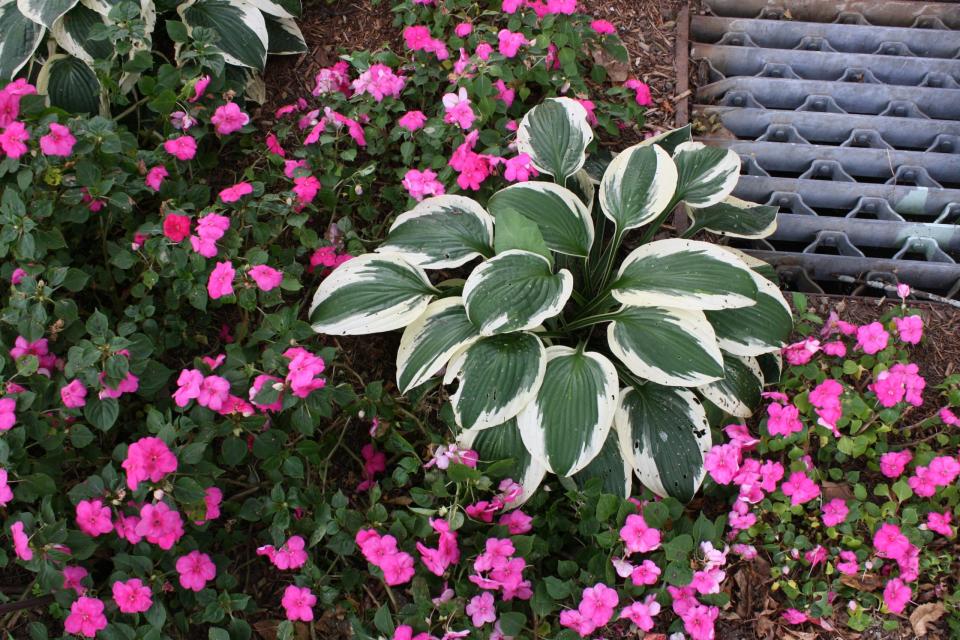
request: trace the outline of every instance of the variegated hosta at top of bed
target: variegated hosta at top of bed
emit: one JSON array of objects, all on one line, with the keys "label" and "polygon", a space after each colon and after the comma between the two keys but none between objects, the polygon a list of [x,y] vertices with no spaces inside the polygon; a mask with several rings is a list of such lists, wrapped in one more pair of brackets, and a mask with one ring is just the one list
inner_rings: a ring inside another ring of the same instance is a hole
[{"label": "variegated hosta at top of bed", "polygon": [[[522,118],[517,143],[547,181],[518,183],[493,194],[486,208],[466,197],[451,195],[429,198],[396,219],[385,242],[373,252],[343,264],[318,287],[309,316],[316,332],[343,335],[404,329],[397,357],[397,382],[402,393],[426,383],[445,369],[443,384],[459,381],[451,400],[462,442],[476,448],[484,459],[512,457],[528,498],[547,471],[582,482],[600,476],[607,490],[627,495],[634,472],[654,493],[690,500],[704,477],[703,457],[711,445],[707,406],[744,418],[758,405],[765,374],[778,369],[777,354],[792,328],[791,312],[764,263],[731,249],[690,239],[699,229],[738,237],[761,238],[774,230],[777,210],[731,198],[741,165],[736,153],[691,142],[689,128],[668,132],[623,151],[597,177],[583,170],[591,134],[584,109],[572,99],[548,99]],[[684,237],[651,241],[667,215],[682,201],[692,222]],[[473,264],[467,279],[431,283],[430,272]],[[629,231],[632,250],[622,258],[618,249]]]}]

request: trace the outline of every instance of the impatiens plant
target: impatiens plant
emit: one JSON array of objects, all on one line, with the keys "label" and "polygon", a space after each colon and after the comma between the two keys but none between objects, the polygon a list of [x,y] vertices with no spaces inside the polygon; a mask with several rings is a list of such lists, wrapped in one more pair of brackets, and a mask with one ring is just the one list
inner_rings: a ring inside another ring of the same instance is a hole
[{"label": "impatiens plant", "polygon": [[[774,284],[763,275],[765,264],[723,247],[689,239],[700,230],[742,237],[762,237],[773,230],[776,210],[731,199],[741,163],[735,153],[691,141],[689,128],[668,132],[623,151],[595,178],[585,171],[586,150],[593,137],[585,108],[574,100],[558,97],[533,108],[518,125],[517,148],[548,181],[518,183],[493,194],[485,208],[471,198],[449,195],[428,198],[396,219],[381,246],[340,266],[318,287],[309,318],[316,332],[338,335],[379,333],[405,327],[397,357],[397,385],[403,393],[425,384],[444,370],[443,383],[460,382],[450,399],[461,437],[486,457],[494,449],[516,460],[526,497],[532,494],[546,471],[580,480],[600,475],[607,490],[628,496],[632,470],[654,493],[690,500],[704,476],[703,457],[712,445],[706,404],[740,417],[750,416],[765,383],[760,360],[772,366],[793,324],[789,307]],[[668,214],[683,202],[692,223],[682,237],[654,240]],[[616,266],[624,242],[631,250]],[[481,259],[471,271],[460,268]]]}]

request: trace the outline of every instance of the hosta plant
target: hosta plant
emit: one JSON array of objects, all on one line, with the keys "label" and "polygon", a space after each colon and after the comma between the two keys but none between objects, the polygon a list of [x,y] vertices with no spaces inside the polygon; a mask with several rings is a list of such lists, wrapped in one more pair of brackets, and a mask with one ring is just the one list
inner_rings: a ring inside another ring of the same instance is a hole
[{"label": "hosta plant", "polygon": [[[485,206],[458,194],[429,198],[396,219],[383,245],[339,267],[319,286],[309,316],[316,332],[336,335],[377,333],[405,327],[396,362],[398,387],[405,393],[443,373],[443,383],[459,382],[450,399],[461,439],[487,458],[512,458],[529,497],[547,471],[580,482],[599,475],[610,492],[628,493],[634,472],[654,493],[690,500],[704,477],[703,456],[711,446],[708,404],[734,416],[748,416],[759,401],[764,379],[761,357],[773,363],[793,324],[789,307],[774,283],[764,276],[764,264],[734,250],[689,238],[701,230],[741,237],[763,237],[775,228],[776,209],[731,199],[741,165],[736,153],[691,142],[689,128],[668,132],[623,151],[594,180],[584,168],[593,135],[583,107],[570,98],[549,99],[526,114],[518,128],[517,144],[547,181],[521,182],[496,192]],[[683,201],[691,223],[682,237],[653,240],[668,214]]]}]

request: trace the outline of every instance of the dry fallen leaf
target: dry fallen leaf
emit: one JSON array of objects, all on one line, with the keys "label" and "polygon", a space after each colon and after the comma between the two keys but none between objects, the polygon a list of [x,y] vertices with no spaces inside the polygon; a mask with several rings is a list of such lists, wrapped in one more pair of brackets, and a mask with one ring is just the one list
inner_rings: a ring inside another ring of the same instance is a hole
[{"label": "dry fallen leaf", "polygon": [[883,582],[879,576],[875,574],[870,574],[858,575],[842,575],[839,580],[845,585],[861,591],[875,591],[883,586]]},{"label": "dry fallen leaf", "polygon": [[629,62],[622,62],[616,59],[602,48],[597,48],[592,54],[595,63],[604,68],[610,80],[615,83],[623,83],[630,75],[630,67]]},{"label": "dry fallen leaf", "polygon": [[919,606],[910,614],[909,619],[913,630],[917,637],[923,636],[928,633],[927,625],[940,619],[945,613],[945,607],[941,602],[923,604]]}]

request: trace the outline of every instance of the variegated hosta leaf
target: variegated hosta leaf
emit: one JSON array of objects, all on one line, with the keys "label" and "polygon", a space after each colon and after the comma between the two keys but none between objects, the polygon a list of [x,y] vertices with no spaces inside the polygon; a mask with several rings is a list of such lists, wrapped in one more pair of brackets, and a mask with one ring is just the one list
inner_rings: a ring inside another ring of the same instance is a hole
[{"label": "variegated hosta leaf", "polygon": [[82,4],[78,4],[54,23],[51,32],[58,45],[68,53],[90,64],[96,59],[108,58],[114,51],[112,44],[105,40],[90,40],[91,29],[96,25],[104,25],[104,17]]},{"label": "variegated hosta leaf", "polygon": [[295,19],[278,17],[265,12],[264,17],[268,35],[268,53],[275,55],[294,55],[304,53],[308,50],[302,33]]},{"label": "variegated hosta leaf", "polygon": [[584,257],[588,255],[594,239],[594,232],[589,210],[573,192],[554,183],[540,182],[526,182],[513,185],[499,191],[492,196],[488,204],[489,211],[498,219],[506,211],[513,211],[536,223],[549,249],[563,254]]},{"label": "variegated hosta leaf", "polygon": [[537,254],[519,250],[510,250],[482,263],[476,267],[466,280],[463,291],[467,315],[484,336],[535,328],[548,318],[558,315],[571,295],[573,280],[571,273],[564,269],[554,274],[547,259]]},{"label": "variegated hosta leaf", "polygon": [[568,182],[568,187],[585,206],[588,212],[592,212],[596,189],[596,185],[584,167],[576,173]]},{"label": "variegated hosta leaf", "polygon": [[444,195],[426,199],[416,205],[413,209],[398,216],[391,227],[386,241],[377,248],[376,252],[402,255],[405,259],[426,269],[442,269],[458,267],[477,257],[493,255],[493,217],[474,200],[459,195]]},{"label": "variegated hosta leaf", "polygon": [[719,379],[723,374],[723,359],[712,328],[701,311],[655,307],[625,307],[618,312],[617,319],[608,325],[608,342],[611,350],[636,376],[669,386],[698,386]]},{"label": "variegated hosta leaf", "polygon": [[691,141],[692,137],[691,133],[692,127],[688,124],[683,127],[665,132],[648,138],[641,142],[639,146],[645,146],[656,145],[664,149],[668,154],[672,156],[679,145]]},{"label": "variegated hosta leaf", "polygon": [[693,208],[707,207],[723,201],[733,190],[739,178],[740,158],[734,151],[716,147],[710,147],[698,142],[686,142],[679,145],[674,152],[673,159],[678,170],[677,200],[681,200]]},{"label": "variegated hosta leaf", "polygon": [[724,245],[716,245],[737,257],[755,273],[775,284],[780,282],[777,272],[773,266],[765,261],[738,249]]},{"label": "variegated hosta leaf", "polygon": [[778,206],[759,205],[730,196],[722,202],[702,208],[687,208],[687,214],[691,220],[691,234],[702,229],[720,235],[741,238],[757,239],[769,236],[776,230]]},{"label": "variegated hosta leaf", "polygon": [[520,506],[533,496],[546,474],[546,469],[539,461],[535,460],[525,448],[515,419],[511,419],[503,424],[486,429],[464,431],[457,440],[459,446],[472,449],[477,452],[480,464],[497,462],[510,459],[513,463],[505,475],[522,485],[523,490],[518,500],[509,504],[507,508],[515,508]]},{"label": "variegated hosta leaf", "polygon": [[17,6],[21,13],[31,20],[48,28],[51,28],[54,22],[77,4],[80,0],[17,0]]},{"label": "variegated hosta leaf", "polygon": [[226,62],[235,65],[263,70],[265,65],[268,45],[268,34],[266,25],[262,12],[246,0],[190,0],[178,6],[177,10],[189,33],[196,27],[205,27],[214,31],[220,36],[216,46],[222,53]]},{"label": "variegated hosta leaf", "polygon": [[107,17],[111,10],[117,5],[125,0],[81,0],[81,4],[98,13],[105,17]]},{"label": "variegated hosta leaf", "polygon": [[0,79],[7,81],[11,80],[29,60],[39,45],[45,33],[45,28],[41,25],[24,16],[17,7],[17,0],[0,0]]},{"label": "variegated hosta leaf", "polygon": [[516,416],[536,395],[543,381],[546,365],[546,352],[539,338],[528,332],[520,332],[482,338],[454,356],[447,369],[443,384],[448,384],[459,378],[459,386],[451,400],[457,424],[464,429],[484,429],[496,426]]},{"label": "variegated hosta leaf", "polygon": [[423,270],[395,255],[366,254],[352,259],[336,268],[320,285],[314,297],[308,316],[315,332],[335,335],[361,335],[388,331],[409,325],[423,313],[436,293]]},{"label": "variegated hosta leaf", "polygon": [[248,0],[248,2],[259,9],[264,13],[268,15],[287,19],[300,17],[302,13],[301,0]]},{"label": "variegated hosta leaf", "polygon": [[586,159],[585,150],[594,137],[587,120],[587,112],[581,104],[574,100],[560,97],[548,99],[532,109],[523,117],[517,132],[517,148],[519,153],[528,153],[532,163],[537,170],[551,175],[561,182],[582,168]]},{"label": "variegated hosta leaf", "polygon": [[712,446],[710,429],[702,402],[688,389],[670,388],[648,383],[641,387],[624,389],[621,393],[619,406],[615,418],[616,429],[620,438],[621,451],[629,460],[637,476],[644,485],[661,497],[671,496],[685,503],[691,500],[705,477],[704,458]]},{"label": "variegated hosta leaf", "polygon": [[745,418],[750,417],[760,402],[763,385],[763,375],[757,360],[751,357],[743,358],[725,353],[724,358],[724,379],[696,388],[705,398],[728,414],[736,417]]},{"label": "variegated hosta leaf", "polygon": [[669,155],[657,145],[636,145],[627,149],[615,157],[606,170],[600,184],[600,203],[605,216],[615,222],[620,231],[642,226],[653,220],[667,208],[673,199],[677,185],[677,168]]},{"label": "variegated hosta leaf", "polygon": [[100,105],[100,84],[93,70],[84,62],[77,58],[59,53],[49,57],[40,69],[36,85],[38,92],[47,96],[51,105],[76,114],[85,113],[95,115],[99,113]]},{"label": "variegated hosta leaf", "polygon": [[758,273],[752,272],[758,291],[755,305],[739,308],[704,312],[713,327],[719,344],[724,351],[741,356],[757,356],[764,353],[777,351],[786,344],[793,327],[793,320],[790,307],[777,286]]},{"label": "variegated hosta leaf", "polygon": [[780,382],[783,366],[783,359],[780,352],[766,353],[756,357],[762,372],[765,386],[776,384]]},{"label": "variegated hosta leaf", "polygon": [[589,464],[573,476],[573,480],[580,489],[586,488],[587,482],[594,478],[601,478],[603,493],[616,495],[624,499],[628,498],[631,494],[632,480],[633,475],[631,462],[623,455],[620,449],[619,435],[616,426],[609,430],[602,448]]},{"label": "variegated hosta leaf", "polygon": [[549,471],[561,476],[569,476],[584,468],[599,452],[611,427],[619,389],[616,369],[607,358],[597,353],[580,351],[564,346],[554,346],[546,349],[547,363],[544,379],[535,399],[518,415],[517,421],[524,443],[535,459],[542,461]]},{"label": "variegated hosta leaf", "polygon": [[691,309],[723,309],[743,307],[754,304],[757,288],[749,268],[733,254],[709,243],[682,239],[665,239],[646,244],[632,251],[623,262],[612,290],[613,297],[623,304],[639,306],[662,306]]},{"label": "variegated hosta leaf", "polygon": [[457,351],[475,342],[480,336],[478,330],[467,318],[462,298],[452,297],[435,301],[428,306],[423,314],[406,327],[402,336],[397,355],[397,383],[402,394],[422,384],[437,373]]}]

